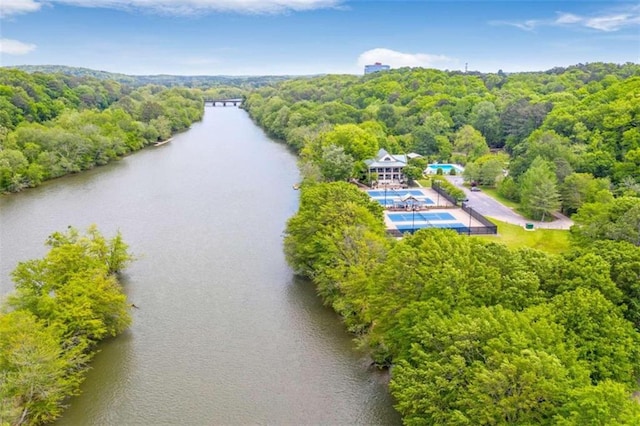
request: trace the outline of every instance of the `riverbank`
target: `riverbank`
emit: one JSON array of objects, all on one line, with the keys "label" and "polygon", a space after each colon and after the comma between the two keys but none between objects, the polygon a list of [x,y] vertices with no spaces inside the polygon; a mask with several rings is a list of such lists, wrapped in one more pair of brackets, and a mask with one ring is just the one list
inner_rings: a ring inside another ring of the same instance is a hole
[{"label": "riverbank", "polygon": [[[13,88],[31,87],[30,92],[51,95],[49,102],[43,99],[21,99],[23,103],[36,102],[67,105],[63,108],[50,110],[46,113],[17,115],[9,119],[0,149],[0,193],[17,192],[39,186],[42,182],[107,164],[150,145],[157,144],[160,137],[163,143],[173,134],[188,127],[203,117],[202,92],[198,89],[172,88],[158,88],[152,91],[143,88],[127,90],[126,94],[112,93],[113,97],[103,99],[98,106],[66,98],[73,93],[72,89],[59,91],[46,89],[42,81],[33,79],[31,75],[15,71],[10,79],[6,79],[8,94]],[[65,86],[67,82],[59,81],[60,85],[59,90]],[[38,108],[34,105],[28,109],[35,112]],[[103,82],[93,81],[94,85],[101,86]],[[60,76],[48,76],[56,80]]]},{"label": "riverbank", "polygon": [[0,341],[0,366],[5,374],[2,383],[0,422],[4,424],[41,424],[51,422],[61,415],[64,401],[77,394],[99,342],[107,337],[119,335],[130,325],[129,305],[116,276],[132,258],[119,234],[107,241],[93,226],[84,236],[71,227],[63,233],[54,233],[46,240],[50,249],[43,259],[36,259],[18,265],[15,271],[16,291],[0,305],[0,327],[3,337]]},{"label": "riverbank", "polygon": [[[0,263],[2,291],[12,288],[9,275],[19,261],[43,256],[42,242],[53,230],[96,223],[106,235],[120,230],[138,258],[121,277],[129,299],[141,308],[132,310],[133,324],[126,333],[102,343],[83,384],[81,396],[71,398],[56,426],[143,424],[375,424],[396,425],[401,423],[385,386],[367,370],[365,356],[354,349],[352,336],[346,333],[335,313],[323,306],[312,285],[293,276],[282,251],[282,231],[288,218],[297,210],[299,193],[291,188],[300,179],[295,156],[282,144],[274,143],[238,108],[208,108],[203,119],[159,149],[150,147],[111,164],[60,179],[0,201]],[[243,177],[238,178],[238,164],[243,164]]]},{"label": "riverbank", "polygon": [[167,139],[166,140],[155,143],[154,146],[156,146],[156,147],[164,145],[172,141],[173,139],[173,137]]}]

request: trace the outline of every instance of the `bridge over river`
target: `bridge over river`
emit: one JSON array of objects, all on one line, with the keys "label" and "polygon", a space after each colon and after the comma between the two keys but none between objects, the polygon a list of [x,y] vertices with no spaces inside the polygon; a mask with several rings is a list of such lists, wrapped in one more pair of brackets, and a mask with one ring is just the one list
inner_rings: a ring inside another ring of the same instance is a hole
[{"label": "bridge over river", "polygon": [[242,104],[243,100],[242,98],[228,98],[226,99],[205,99],[204,102],[205,106],[214,106],[212,107],[221,106],[225,107],[228,106],[238,106]]}]

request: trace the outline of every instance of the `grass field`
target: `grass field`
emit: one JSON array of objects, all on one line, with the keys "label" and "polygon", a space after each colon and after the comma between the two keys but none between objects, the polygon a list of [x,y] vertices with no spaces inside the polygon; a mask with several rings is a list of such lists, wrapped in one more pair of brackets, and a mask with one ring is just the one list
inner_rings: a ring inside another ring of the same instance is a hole
[{"label": "grass field", "polygon": [[417,182],[423,187],[431,187],[431,179],[423,178],[422,179],[418,179]]},{"label": "grass field", "polygon": [[[513,209],[517,213],[523,216],[523,217],[527,217],[527,214],[522,209],[520,204],[513,201],[507,199],[498,194],[497,190],[492,188],[482,188],[482,191],[486,193],[486,194],[502,204]],[[551,216],[547,215],[544,221],[546,222],[550,222],[554,220]]]},{"label": "grass field", "polygon": [[570,247],[569,238],[569,231],[564,230],[536,229],[532,231],[527,231],[521,226],[509,224],[492,218],[488,218],[494,223],[498,225],[498,235],[478,236],[482,238],[502,243],[512,248],[529,247],[556,254],[566,251]]}]

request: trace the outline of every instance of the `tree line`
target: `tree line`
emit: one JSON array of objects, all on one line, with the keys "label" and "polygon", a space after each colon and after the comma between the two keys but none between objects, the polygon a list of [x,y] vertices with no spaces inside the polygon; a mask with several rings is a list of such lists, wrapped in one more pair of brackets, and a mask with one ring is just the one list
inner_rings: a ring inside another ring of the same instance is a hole
[{"label": "tree line", "polygon": [[625,241],[614,241],[581,235],[571,250],[561,256],[530,249],[511,250],[498,243],[459,235],[451,230],[424,229],[397,241],[385,235],[381,206],[351,184],[340,182],[302,184],[299,210],[287,223],[284,244],[286,258],[296,273],[312,279],[322,300],[342,316],[344,323],[379,366],[391,367],[390,390],[405,424],[561,424],[565,425],[606,424],[632,425],[640,423],[640,405],[630,396],[637,390],[640,373],[640,314],[639,301],[640,248]]},{"label": "tree line", "polygon": [[210,92],[177,87],[170,88],[154,85],[134,89],[112,80],[101,80],[89,77],[78,77],[59,74],[28,73],[10,69],[0,69],[0,192],[14,192],[39,185],[42,181],[102,165],[161,140],[189,127],[192,123],[201,119],[203,114],[203,97],[209,93],[229,93],[229,88],[217,88]]},{"label": "tree line", "polygon": [[211,76],[205,75],[195,76],[173,75],[130,75],[90,69],[85,68],[56,65],[24,65],[9,67],[30,73],[61,74],[78,77],[90,77],[102,80],[109,80],[134,87],[150,85],[159,85],[167,87],[182,87],[197,88],[205,90],[211,88],[232,87],[241,88],[245,90],[266,85],[292,78],[287,76]]},{"label": "tree line", "polygon": [[465,164],[465,179],[482,185],[495,186],[504,197],[523,203],[525,213],[535,219],[543,219],[559,208],[571,216],[586,202],[606,202],[623,195],[636,197],[640,195],[640,110],[634,95],[640,91],[640,66],[630,63],[622,65],[593,63],[532,73],[492,74],[451,72],[428,69],[400,69],[363,76],[334,75],[288,81],[255,90],[248,96],[245,106],[255,120],[273,136],[283,140],[301,153],[304,175],[326,181],[354,177],[367,181],[363,159],[372,158],[380,147],[397,154],[413,152],[423,155],[429,162],[452,162]]},{"label": "tree line", "polygon": [[[364,76],[328,76],[290,81],[257,90],[248,96],[245,106],[258,124],[299,152],[302,177],[299,211],[287,223],[283,249],[294,272],[311,279],[326,305],[331,306],[378,366],[391,368],[390,390],[405,424],[639,424],[640,406],[631,395],[638,390],[640,322],[640,206],[639,173],[633,172],[638,112],[632,98],[640,86],[640,68],[636,65],[589,64],[537,73],[487,74],[404,69]],[[374,156],[381,147],[392,153],[418,152],[428,160],[465,163],[469,181],[495,186],[509,198],[520,199],[531,217],[543,218],[561,206],[576,222],[570,233],[572,248],[561,256],[530,249],[510,249],[497,243],[459,235],[453,231],[426,229],[398,240],[387,237],[382,218],[382,207],[346,180],[353,177],[368,181],[363,160]]]},{"label": "tree line", "polygon": [[[312,279],[325,303],[333,307],[379,366],[392,367],[391,390],[406,424],[495,424],[502,423],[583,424],[638,424],[640,413],[630,394],[637,388],[638,368],[640,204],[636,158],[638,109],[629,94],[638,93],[640,66],[596,63],[538,73],[486,74],[403,69],[361,77],[336,75],[296,79],[257,89],[247,96],[244,106],[259,125],[300,152],[303,180],[299,212],[289,220],[285,234],[284,251],[295,272]],[[0,69],[0,191],[13,191],[37,184],[40,180],[92,167],[161,139],[200,118],[203,96],[233,89],[209,91],[151,86],[134,89],[116,82]],[[363,161],[382,148],[392,153],[418,152],[426,158],[411,165],[419,173],[427,160],[464,162],[472,180],[497,187],[507,197],[521,200],[532,217],[542,217],[560,206],[575,219],[572,251],[558,256],[527,249],[510,250],[499,244],[459,236],[451,231],[423,230],[398,242],[386,237],[381,207],[344,180],[354,177],[369,181]],[[15,372],[18,383],[34,383],[36,376],[50,381],[57,396],[76,392],[78,377],[53,373],[61,368],[67,373],[83,369],[85,353],[80,348],[56,364],[63,352],[54,345],[87,347],[125,324],[113,318],[98,320],[70,303],[58,310],[49,299],[83,297],[76,263],[87,239],[72,231],[51,236],[53,259],[16,268],[17,293],[2,317],[2,367]],[[61,402],[36,393],[26,398],[14,387],[3,389],[3,414],[13,423],[25,413],[22,402],[35,398],[26,414],[51,410]],[[3,324],[15,322],[32,329],[45,347],[31,350],[42,361],[24,365],[43,367],[20,370],[22,353],[4,357],[24,336]],[[71,322],[89,333],[84,341],[64,321]],[[40,329],[53,318],[59,325],[48,334]],[[118,311],[121,302],[106,303]],[[68,294],[62,289],[70,278]]]},{"label": "tree line", "polygon": [[79,393],[79,388],[100,341],[123,332],[131,323],[130,308],[116,275],[133,259],[120,233],[108,240],[94,227],[90,227],[84,235],[74,228],[52,234],[46,241],[49,251],[43,258],[20,263],[12,273],[15,289],[0,306],[0,425],[35,425],[51,422],[60,416],[67,398]]}]

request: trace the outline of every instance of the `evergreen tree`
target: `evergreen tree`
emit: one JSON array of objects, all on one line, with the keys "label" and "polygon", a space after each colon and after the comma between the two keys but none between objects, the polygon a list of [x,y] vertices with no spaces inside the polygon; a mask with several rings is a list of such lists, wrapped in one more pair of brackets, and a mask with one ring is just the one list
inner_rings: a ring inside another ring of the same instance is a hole
[{"label": "evergreen tree", "polygon": [[534,219],[543,221],[560,207],[560,201],[556,181],[556,177],[549,164],[540,157],[537,157],[524,175],[520,178],[520,197],[523,208],[528,215]]}]

